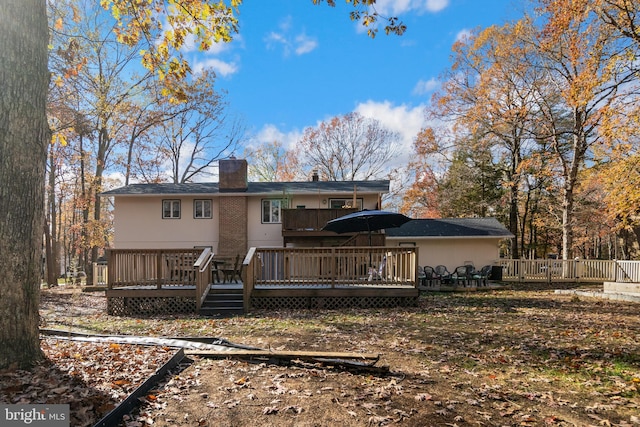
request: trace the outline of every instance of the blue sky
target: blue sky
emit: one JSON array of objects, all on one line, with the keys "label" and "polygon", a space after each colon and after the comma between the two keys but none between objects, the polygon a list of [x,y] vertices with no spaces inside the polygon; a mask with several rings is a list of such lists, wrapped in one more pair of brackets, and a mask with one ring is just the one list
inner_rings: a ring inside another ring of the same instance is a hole
[{"label": "blue sky", "polygon": [[230,112],[241,117],[252,135],[251,143],[270,142],[277,138],[288,146],[294,144],[305,129],[331,117],[355,111],[377,119],[392,129],[401,133],[405,148],[399,162],[409,158],[411,141],[423,125],[423,112],[433,92],[438,87],[440,74],[450,66],[451,47],[457,38],[470,29],[498,24],[521,17],[524,2],[516,0],[378,0],[377,11],[388,16],[399,16],[408,28],[403,36],[386,36],[382,30],[375,39],[370,39],[360,27],[349,19],[350,6],[339,0],[335,9],[323,4],[314,6],[311,0],[286,0],[256,1],[246,0],[239,13],[240,33],[234,41],[205,53],[188,52],[194,71],[206,66],[216,70],[218,88],[227,90]]}]

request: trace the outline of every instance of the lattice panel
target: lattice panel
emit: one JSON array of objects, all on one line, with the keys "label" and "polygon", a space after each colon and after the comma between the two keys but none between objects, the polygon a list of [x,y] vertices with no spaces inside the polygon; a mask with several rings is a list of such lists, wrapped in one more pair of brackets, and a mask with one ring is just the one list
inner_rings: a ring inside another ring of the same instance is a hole
[{"label": "lattice panel", "polygon": [[277,310],[286,310],[309,309],[309,298],[305,297],[271,297],[269,298],[251,298],[252,307],[256,309]]},{"label": "lattice panel", "polygon": [[262,297],[251,299],[253,309],[278,310],[319,309],[326,309],[330,310],[348,308],[384,308],[399,307],[416,306],[418,302],[418,297]]},{"label": "lattice panel", "polygon": [[109,315],[124,316],[152,315],[167,314],[172,314],[195,313],[196,309],[195,298],[165,297],[110,297],[107,302],[107,311]]}]

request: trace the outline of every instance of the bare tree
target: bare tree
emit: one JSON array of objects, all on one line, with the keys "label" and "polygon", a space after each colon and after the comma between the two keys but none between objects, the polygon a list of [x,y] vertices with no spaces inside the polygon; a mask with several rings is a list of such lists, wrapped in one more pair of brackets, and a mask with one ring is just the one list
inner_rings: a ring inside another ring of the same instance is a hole
[{"label": "bare tree", "polygon": [[364,180],[380,178],[383,174],[388,162],[397,154],[399,145],[400,135],[384,127],[378,120],[364,117],[357,113],[350,113],[332,119],[314,128],[307,128],[298,146],[298,154],[302,160],[301,163],[309,169],[317,169],[320,175],[329,180]]},{"label": "bare tree", "polygon": [[205,176],[212,173],[211,168],[217,160],[233,154],[244,135],[244,128],[240,121],[235,120],[226,113],[227,104],[224,99],[224,95],[214,89],[214,74],[206,70],[192,82],[186,84],[183,91],[186,95],[186,102],[179,104],[169,104],[167,115],[172,117],[164,123],[161,132],[160,148],[171,169],[170,175],[173,182],[177,183],[194,181],[199,176]]}]

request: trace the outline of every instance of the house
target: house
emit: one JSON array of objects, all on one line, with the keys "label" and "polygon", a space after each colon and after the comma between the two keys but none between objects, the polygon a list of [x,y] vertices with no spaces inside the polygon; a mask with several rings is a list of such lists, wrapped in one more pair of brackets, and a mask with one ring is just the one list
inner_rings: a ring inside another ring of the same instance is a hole
[{"label": "house", "polygon": [[513,234],[494,218],[447,218],[443,219],[418,219],[410,221],[398,228],[386,230],[386,246],[414,246],[418,248],[418,264],[422,266],[428,266],[444,265],[451,271],[457,267],[470,262],[478,268],[492,264],[500,257],[500,245],[506,239],[514,238]]},{"label": "house", "polygon": [[[356,210],[380,208],[382,195],[389,191],[389,180],[359,181],[320,181],[316,172],[311,180],[302,182],[247,182],[247,160],[231,158],[219,161],[219,182],[134,184],[104,192],[102,196],[114,198],[114,247],[118,249],[198,248],[211,247],[214,253],[232,256],[238,254],[245,255],[250,247],[296,247],[333,246],[346,243],[357,245],[363,242],[354,234],[339,235],[321,230],[327,221]],[[385,241],[378,239],[376,244],[383,246]]]},{"label": "house", "polygon": [[[109,313],[116,315],[185,312],[220,313],[228,308],[229,297],[235,301],[235,310],[245,312],[252,307],[269,309],[317,307],[327,308],[414,305],[418,298],[418,265],[443,263],[448,266],[460,261],[472,260],[476,263],[492,262],[498,255],[498,241],[505,236],[497,222],[469,224],[451,223],[446,235],[441,235],[444,224],[430,220],[415,220],[398,229],[388,229],[384,232],[338,234],[322,229],[328,221],[358,210],[380,208],[382,196],[389,191],[389,180],[359,181],[321,181],[316,173],[308,182],[248,182],[247,160],[231,158],[219,161],[219,182],[134,184],[104,192],[102,196],[114,198],[114,245],[108,257],[107,304]],[[241,281],[232,291],[228,279],[221,280],[211,273],[218,270],[214,255],[220,261],[244,258]],[[420,248],[421,263],[417,260],[416,248]]]}]

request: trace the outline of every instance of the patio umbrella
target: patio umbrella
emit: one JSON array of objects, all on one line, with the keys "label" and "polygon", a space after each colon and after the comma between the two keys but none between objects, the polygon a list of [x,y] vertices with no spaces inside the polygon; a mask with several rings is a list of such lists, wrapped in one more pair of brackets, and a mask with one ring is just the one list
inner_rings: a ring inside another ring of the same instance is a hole
[{"label": "patio umbrella", "polygon": [[338,233],[358,232],[367,231],[369,235],[369,243],[371,246],[371,231],[381,230],[382,229],[399,227],[412,219],[400,213],[378,210],[363,210],[353,213],[328,221],[322,230],[331,231]]}]

